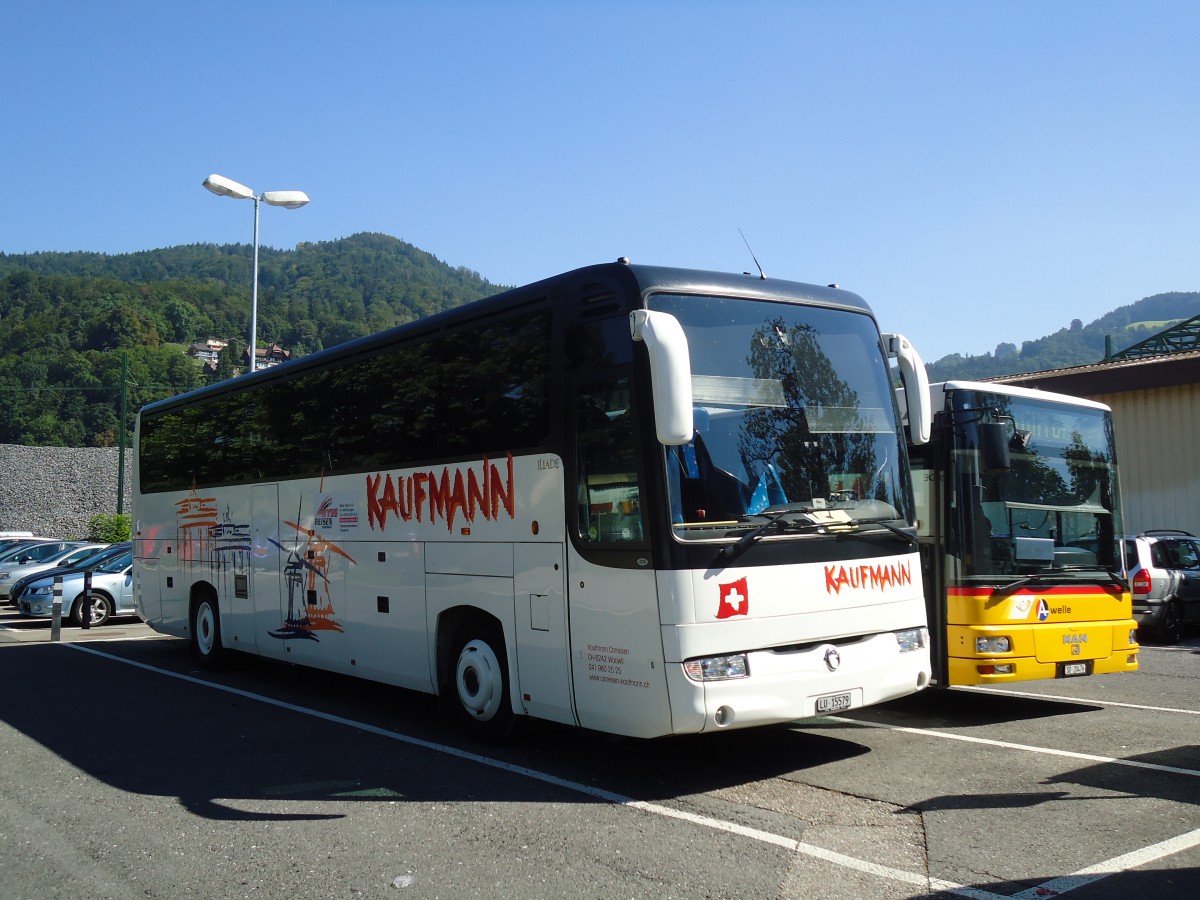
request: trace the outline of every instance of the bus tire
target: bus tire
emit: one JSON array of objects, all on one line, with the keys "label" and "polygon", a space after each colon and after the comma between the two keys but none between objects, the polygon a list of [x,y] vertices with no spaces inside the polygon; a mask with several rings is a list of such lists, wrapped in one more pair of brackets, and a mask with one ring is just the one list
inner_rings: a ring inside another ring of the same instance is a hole
[{"label": "bus tire", "polygon": [[[89,627],[99,627],[105,625],[111,618],[114,607],[112,599],[105,594],[93,592],[91,596],[91,616]],[[75,624],[82,627],[84,612],[83,594],[81,594],[72,606],[71,617]]]},{"label": "bus tire", "polygon": [[226,654],[222,644],[219,612],[216,597],[210,594],[202,594],[193,601],[190,616],[190,646],[193,655],[203,668],[212,670],[220,668],[224,662]]},{"label": "bus tire", "polygon": [[451,646],[448,689],[441,692],[445,708],[452,722],[465,734],[474,738],[491,741],[503,740],[511,734],[515,723],[509,692],[509,681],[503,637],[500,629],[477,621],[468,621],[460,627]]}]

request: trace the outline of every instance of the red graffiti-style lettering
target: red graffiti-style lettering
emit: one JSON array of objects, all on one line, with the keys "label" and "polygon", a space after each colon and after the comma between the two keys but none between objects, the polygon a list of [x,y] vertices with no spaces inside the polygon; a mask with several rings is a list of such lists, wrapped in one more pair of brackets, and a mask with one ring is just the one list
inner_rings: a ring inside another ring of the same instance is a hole
[{"label": "red graffiti-style lettering", "polygon": [[832,566],[824,566],[826,593],[840,594],[843,588],[854,590],[871,590],[884,591],[889,589],[912,584],[911,563],[906,562],[888,565]]},{"label": "red graffiti-style lettering", "polygon": [[459,515],[473,523],[480,514],[487,520],[498,520],[502,510],[510,519],[515,517],[515,487],[512,455],[508,454],[504,476],[497,466],[485,458],[480,467],[445,467],[438,473],[431,471],[403,475],[379,474],[366,476],[367,510],[371,530],[385,530],[389,514],[407,521],[430,522],[444,521],[448,530],[452,530]]},{"label": "red graffiti-style lettering", "polygon": [[490,506],[492,518],[497,519],[502,505],[510,519],[515,517],[513,486],[513,460],[510,453],[507,457],[507,491],[501,487],[501,476],[495,465],[488,467],[486,458],[484,464],[490,474],[487,489],[491,496],[491,502]]}]

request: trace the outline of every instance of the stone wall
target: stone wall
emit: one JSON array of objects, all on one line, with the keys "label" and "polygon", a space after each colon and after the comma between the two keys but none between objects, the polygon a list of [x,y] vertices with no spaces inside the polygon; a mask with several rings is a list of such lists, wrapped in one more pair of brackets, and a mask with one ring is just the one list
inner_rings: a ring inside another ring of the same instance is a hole
[{"label": "stone wall", "polygon": [[[119,477],[119,451],[115,448],[74,448],[32,447],[0,444],[0,531],[30,531],[37,535],[65,539],[86,539],[89,519],[96,514],[113,514],[117,512],[117,493]],[[132,451],[126,451],[124,514],[131,514]]]}]

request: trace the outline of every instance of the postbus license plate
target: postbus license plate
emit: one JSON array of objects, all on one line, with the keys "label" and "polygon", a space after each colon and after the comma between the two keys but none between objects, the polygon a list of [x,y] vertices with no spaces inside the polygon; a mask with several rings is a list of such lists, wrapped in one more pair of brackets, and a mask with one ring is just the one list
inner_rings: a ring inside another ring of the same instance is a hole
[{"label": "postbus license plate", "polygon": [[1081,676],[1088,674],[1088,666],[1086,662],[1081,662],[1077,663],[1066,663],[1063,667],[1063,677]]},{"label": "postbus license plate", "polygon": [[852,708],[852,694],[849,692],[842,693],[818,697],[816,701],[816,713],[822,713],[837,712]]}]

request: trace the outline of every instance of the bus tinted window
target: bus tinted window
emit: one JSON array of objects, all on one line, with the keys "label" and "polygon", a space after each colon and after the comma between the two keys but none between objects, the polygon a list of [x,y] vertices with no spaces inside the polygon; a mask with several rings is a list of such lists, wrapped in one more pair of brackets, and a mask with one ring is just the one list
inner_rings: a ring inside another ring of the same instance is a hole
[{"label": "bus tinted window", "polygon": [[361,360],[334,360],[322,367],[242,392],[234,382],[229,393],[206,397],[195,404],[146,417],[142,424],[141,489],[147,492],[257,480],[276,480],[395,467],[441,456],[474,456],[540,445],[548,429],[550,333],[549,313],[487,323],[420,343],[389,348]]}]

